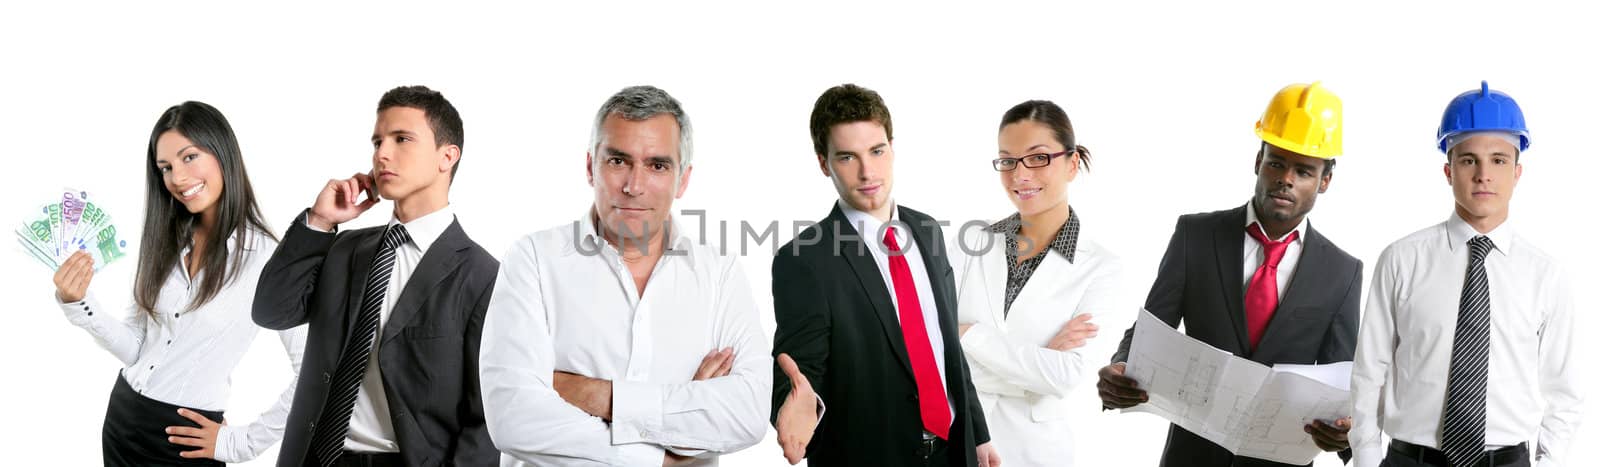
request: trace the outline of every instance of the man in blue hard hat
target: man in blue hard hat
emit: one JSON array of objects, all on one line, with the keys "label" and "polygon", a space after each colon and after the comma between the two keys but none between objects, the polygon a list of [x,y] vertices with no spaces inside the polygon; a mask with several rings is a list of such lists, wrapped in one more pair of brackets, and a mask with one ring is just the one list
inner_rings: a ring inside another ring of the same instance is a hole
[{"label": "man in blue hard hat", "polygon": [[[1356,467],[1391,466],[1529,466],[1533,460],[1543,467],[1575,464],[1566,455],[1580,417],[1576,356],[1573,351],[1575,307],[1566,281],[1552,256],[1518,234],[1508,220],[1511,195],[1523,170],[1519,158],[1531,142],[1519,105],[1507,94],[1490,90],[1486,84],[1458,96],[1447,106],[1438,133],[1439,148],[1447,155],[1443,171],[1454,192],[1454,213],[1445,221],[1402,238],[1387,247],[1377,263],[1358,342],[1352,385],[1354,411],[1351,439]],[[1393,438],[1387,452],[1383,450],[1381,432]]]}]

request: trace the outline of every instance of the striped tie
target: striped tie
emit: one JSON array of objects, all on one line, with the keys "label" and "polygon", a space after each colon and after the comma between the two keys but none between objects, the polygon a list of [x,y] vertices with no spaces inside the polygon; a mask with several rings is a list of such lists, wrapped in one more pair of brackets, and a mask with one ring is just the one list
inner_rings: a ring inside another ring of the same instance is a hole
[{"label": "striped tie", "polygon": [[1461,299],[1447,383],[1442,448],[1453,466],[1475,466],[1484,458],[1485,440],[1485,407],[1490,335],[1490,315],[1489,290],[1484,263],[1486,255],[1495,247],[1487,236],[1478,236],[1470,240],[1470,259]]},{"label": "striped tie", "polygon": [[332,382],[321,418],[318,422],[312,445],[317,461],[324,466],[334,465],[341,455],[358,391],[365,372],[380,320],[380,312],[388,287],[394,263],[396,248],[411,241],[402,224],[395,224],[386,231],[366,284],[359,316],[353,332],[349,336]]}]

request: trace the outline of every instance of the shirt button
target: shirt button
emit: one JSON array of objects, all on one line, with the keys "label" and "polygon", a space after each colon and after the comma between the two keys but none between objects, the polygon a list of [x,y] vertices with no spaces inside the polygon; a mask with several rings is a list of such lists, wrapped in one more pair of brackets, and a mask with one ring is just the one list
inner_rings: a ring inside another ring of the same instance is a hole
[{"label": "shirt button", "polygon": [[155,365],[152,365],[148,367],[150,368],[148,369],[153,370],[154,366]]},{"label": "shirt button", "polygon": [[93,312],[91,311],[89,312],[87,312],[87,316],[92,316],[93,314]]},{"label": "shirt button", "polygon": [[180,313],[174,313],[174,317],[177,318],[182,314]]},{"label": "shirt button", "polygon": [[84,304],[83,307],[84,310],[89,310],[89,306],[86,304]]},{"label": "shirt button", "polygon": [[166,341],[166,344],[169,345],[172,343],[172,339],[171,341],[170,339]]}]

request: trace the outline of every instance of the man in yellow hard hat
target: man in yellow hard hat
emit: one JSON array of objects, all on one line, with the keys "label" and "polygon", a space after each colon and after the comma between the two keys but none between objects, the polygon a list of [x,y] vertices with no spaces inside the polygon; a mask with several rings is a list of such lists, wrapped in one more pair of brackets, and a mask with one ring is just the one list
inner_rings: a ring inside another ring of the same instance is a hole
[{"label": "man in yellow hard hat", "polygon": [[[1175,329],[1183,321],[1188,335],[1217,348],[1262,364],[1322,364],[1351,360],[1356,346],[1363,265],[1310,226],[1306,216],[1331,182],[1335,159],[1341,152],[1341,101],[1332,93],[1316,83],[1288,85],[1276,94],[1255,126],[1262,143],[1255,157],[1256,185],[1248,204],[1228,210],[1180,216],[1144,308]],[[1170,428],[1161,465],[1199,467],[1230,466],[1282,466],[1286,464],[1237,455],[1175,424]],[[1106,409],[1124,409],[1148,401],[1148,394],[1124,373],[1134,329],[1129,327],[1111,364],[1100,370],[1099,394]],[[1320,420],[1303,428],[1319,447],[1348,459],[1348,417],[1328,423]]]}]

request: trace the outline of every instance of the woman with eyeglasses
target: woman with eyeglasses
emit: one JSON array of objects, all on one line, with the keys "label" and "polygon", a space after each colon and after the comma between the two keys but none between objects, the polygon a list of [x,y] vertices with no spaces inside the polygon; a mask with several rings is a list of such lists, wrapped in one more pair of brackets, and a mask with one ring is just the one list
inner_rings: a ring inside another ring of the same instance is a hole
[{"label": "woman with eyeglasses", "polygon": [[1050,101],[1034,100],[1018,104],[1004,114],[999,131],[998,158],[990,161],[1002,188],[1017,211],[980,232],[962,232],[963,250],[976,254],[967,259],[958,292],[961,341],[996,449],[1005,454],[1006,466],[1071,466],[1074,451],[1065,398],[1075,387],[1095,379],[1094,371],[1105,358],[1085,356],[1085,347],[1098,330],[1090,321],[1094,314],[1118,310],[1120,259],[1095,243],[1069,202],[1068,185],[1089,168],[1090,151],[1076,143],[1075,133],[1065,111]]},{"label": "woman with eyeglasses", "polygon": [[[263,223],[235,136],[226,118],[211,105],[190,101],[166,109],[151,132],[146,159],[146,209],[131,308],[124,317],[97,302],[87,291],[94,274],[94,260],[87,252],[76,252],[59,267],[54,277],[56,299],[69,322],[85,330],[101,346],[124,364],[111,391],[102,429],[102,463],[108,466],[209,465],[250,461],[281,439],[294,389],[293,379],[268,411],[249,424],[228,425],[222,416],[230,398],[231,375],[261,329],[251,319],[256,282],[278,242]],[[298,375],[305,339],[304,327],[276,333],[289,356],[291,370]]]}]

